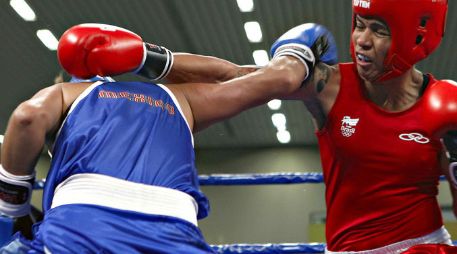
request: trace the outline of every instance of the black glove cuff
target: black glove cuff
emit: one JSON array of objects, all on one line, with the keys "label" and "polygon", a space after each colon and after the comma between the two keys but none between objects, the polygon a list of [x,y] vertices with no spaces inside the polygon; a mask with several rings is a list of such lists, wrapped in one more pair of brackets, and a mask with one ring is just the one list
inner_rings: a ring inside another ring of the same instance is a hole
[{"label": "black glove cuff", "polygon": [[146,53],[146,58],[144,63],[140,70],[137,73],[142,76],[152,80],[159,80],[167,76],[171,69],[173,64],[173,55],[171,51],[163,47],[148,43],[145,43]]}]

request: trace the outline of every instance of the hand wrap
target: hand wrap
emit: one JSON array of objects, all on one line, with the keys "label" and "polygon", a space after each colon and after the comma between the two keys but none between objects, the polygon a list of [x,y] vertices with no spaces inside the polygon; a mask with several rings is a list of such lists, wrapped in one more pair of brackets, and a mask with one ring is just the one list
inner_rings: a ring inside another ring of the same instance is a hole
[{"label": "hand wrap", "polygon": [[30,201],[34,182],[35,178],[35,174],[30,175],[20,176],[14,175],[6,171],[0,163],[0,213],[12,217],[19,217],[27,215],[30,211]]}]

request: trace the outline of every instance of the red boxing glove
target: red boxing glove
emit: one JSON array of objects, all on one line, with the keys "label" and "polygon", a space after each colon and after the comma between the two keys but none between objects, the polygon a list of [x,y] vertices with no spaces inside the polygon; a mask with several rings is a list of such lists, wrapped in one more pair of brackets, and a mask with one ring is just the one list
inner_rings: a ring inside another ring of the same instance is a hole
[{"label": "red boxing glove", "polygon": [[67,30],[60,39],[57,52],[59,61],[61,65],[67,72],[76,77],[86,79],[97,75],[102,76],[109,76],[121,74],[129,72],[135,72],[150,79],[160,79],[166,76],[170,70],[173,60],[172,53],[168,50],[162,47],[150,44],[144,43],[141,37],[134,33],[125,29],[115,26],[100,24],[82,24],[73,27]]},{"label": "red boxing glove", "polygon": [[444,134],[451,130],[457,130],[457,83],[450,80],[441,80],[430,85],[430,86],[424,94],[423,101],[424,99],[424,118],[432,131],[435,137],[442,138]]}]

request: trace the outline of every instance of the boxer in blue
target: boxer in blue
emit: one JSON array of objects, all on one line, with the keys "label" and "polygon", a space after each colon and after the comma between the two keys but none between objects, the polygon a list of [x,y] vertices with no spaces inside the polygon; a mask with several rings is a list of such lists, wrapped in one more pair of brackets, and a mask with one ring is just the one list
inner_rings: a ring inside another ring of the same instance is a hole
[{"label": "boxer in blue", "polygon": [[[52,161],[43,195],[44,221],[34,227],[34,239],[30,242],[19,236],[2,249],[0,253],[206,253],[212,253],[212,249],[205,241],[197,225],[197,220],[207,217],[209,210],[208,200],[199,188],[193,148],[193,132],[201,130],[213,123],[235,115],[244,110],[264,103],[274,98],[289,95],[298,89],[307,73],[303,53],[293,52],[294,56],[287,55],[276,57],[264,68],[256,71],[252,68],[239,66],[219,59],[189,54],[177,55],[173,59],[162,58],[158,51],[148,61],[148,72],[178,83],[182,80],[195,83],[171,84],[166,85],[140,82],[108,82],[104,80],[95,82],[61,83],[43,89],[30,99],[19,105],[10,118],[2,148],[2,165],[0,169],[0,211],[4,214],[15,217],[27,214],[30,207],[29,202],[34,176],[34,166],[47,137],[55,137],[52,147]],[[336,59],[336,52],[324,50],[316,58],[327,54]],[[92,75],[81,74],[67,69],[71,74],[86,78]],[[118,67],[120,61],[110,61]]]}]

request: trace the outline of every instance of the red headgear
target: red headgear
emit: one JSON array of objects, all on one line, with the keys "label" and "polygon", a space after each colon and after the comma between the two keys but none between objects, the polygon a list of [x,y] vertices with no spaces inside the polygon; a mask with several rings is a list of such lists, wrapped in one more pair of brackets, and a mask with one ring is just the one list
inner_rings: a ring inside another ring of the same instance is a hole
[{"label": "red headgear", "polygon": [[[435,48],[439,45],[444,34],[446,17],[448,4],[448,0],[353,0],[353,21],[352,30],[355,29],[355,15],[379,18],[387,24],[390,30],[392,39],[389,51],[384,62],[385,72],[378,80],[382,81],[396,77],[408,70],[416,63],[423,59],[433,52]],[[351,39],[351,54],[354,61],[355,61],[354,45]]]}]

